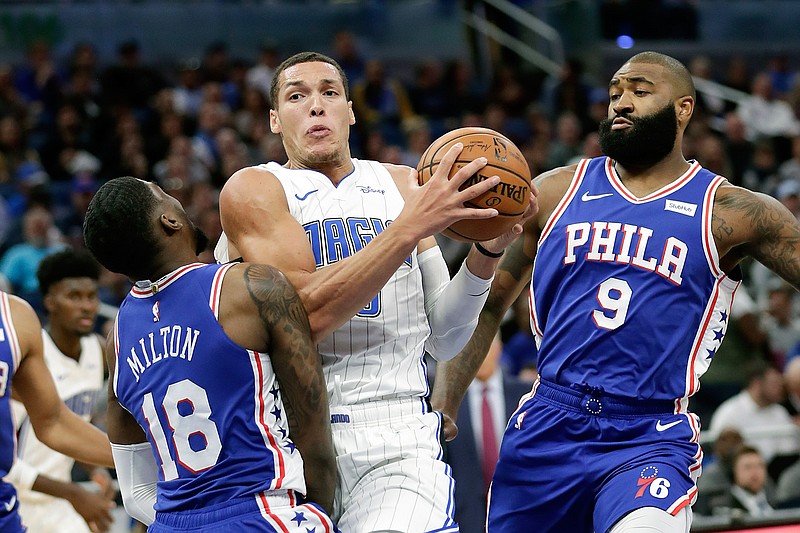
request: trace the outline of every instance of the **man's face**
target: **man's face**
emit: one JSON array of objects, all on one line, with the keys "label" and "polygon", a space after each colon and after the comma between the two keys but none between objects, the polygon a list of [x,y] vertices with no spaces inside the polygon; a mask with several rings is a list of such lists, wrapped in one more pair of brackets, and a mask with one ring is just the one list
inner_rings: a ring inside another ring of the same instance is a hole
[{"label": "man's face", "polygon": [[766,467],[762,458],[757,453],[745,453],[737,457],[734,466],[734,480],[736,484],[754,494],[757,493],[764,488],[766,480]]},{"label": "man's face", "polygon": [[665,69],[658,65],[643,63],[627,63],[613,77],[609,86],[609,95],[610,99],[607,118],[601,122],[599,127],[600,141],[603,152],[626,168],[640,168],[652,166],[666,157],[674,148],[678,131],[678,125],[672,85],[666,77]]},{"label": "man's face", "polygon": [[51,326],[60,328],[80,336],[87,335],[93,332],[99,305],[97,281],[87,277],[78,278],[65,278],[51,285],[44,300],[44,306],[48,313]]},{"label": "man's face", "polygon": [[349,158],[349,127],[355,123],[351,102],[346,101],[342,79],[334,66],[323,62],[309,62],[291,66],[280,74],[278,97],[270,113],[271,132],[281,134],[288,158],[304,167],[313,168],[339,163]]}]

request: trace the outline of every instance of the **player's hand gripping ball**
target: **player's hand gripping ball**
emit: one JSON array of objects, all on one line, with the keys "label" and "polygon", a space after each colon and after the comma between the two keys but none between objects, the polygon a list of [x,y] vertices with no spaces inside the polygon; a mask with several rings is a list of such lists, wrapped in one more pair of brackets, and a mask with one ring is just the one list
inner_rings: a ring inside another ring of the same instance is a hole
[{"label": "player's hand gripping ball", "polygon": [[441,233],[448,237],[463,242],[487,241],[506,233],[520,220],[528,205],[531,187],[530,168],[522,154],[513,142],[498,132],[487,128],[463,127],[449,132],[436,139],[423,154],[417,167],[420,186],[432,177],[443,155],[458,141],[464,146],[450,173],[451,178],[458,170],[482,155],[489,161],[485,167],[465,181],[460,190],[496,175],[500,177],[501,182],[491,190],[464,204],[469,207],[498,209],[499,215],[489,219],[466,219],[455,222]]}]

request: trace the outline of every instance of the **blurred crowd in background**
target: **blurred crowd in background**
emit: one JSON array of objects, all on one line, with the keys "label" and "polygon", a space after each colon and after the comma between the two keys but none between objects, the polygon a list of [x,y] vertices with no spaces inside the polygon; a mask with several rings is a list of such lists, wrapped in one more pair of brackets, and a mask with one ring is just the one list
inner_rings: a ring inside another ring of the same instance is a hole
[{"label": "blurred crowd in background", "polygon": [[[0,65],[0,287],[21,296],[42,312],[35,271],[42,258],[66,246],[83,248],[82,220],[92,195],[104,181],[124,174],[153,181],[182,202],[187,211],[214,244],[221,232],[217,203],[219,190],[231,174],[245,166],[286,159],[279,137],[268,130],[269,89],[275,67],[293,51],[268,42],[247,57],[233,57],[224,42],[211,43],[195,57],[178,60],[170,69],[149,64],[137,41],[119,42],[115,60],[102,65],[91,42],[79,44],[65,57],[57,57],[45,42],[32,42],[23,62]],[[353,157],[416,166],[423,151],[438,135],[461,126],[482,126],[500,131],[521,147],[534,175],[588,157],[601,156],[596,125],[607,115],[607,80],[588,75],[579,59],[568,59],[557,77],[499,64],[488,79],[479,78],[468,60],[424,59],[403,73],[371,55],[350,31],[336,33],[326,52],[339,61],[348,77],[356,120],[351,136]],[[795,291],[756,262],[742,265],[743,285],[737,294],[726,337],[691,407],[704,420],[707,472],[701,479],[701,496],[695,511],[712,514],[737,478],[765,493],[769,507],[800,506],[800,301]],[[775,197],[796,215],[800,215],[800,75],[792,58],[777,54],[765,64],[754,65],[735,55],[723,64],[701,56],[681,58],[696,77],[715,81],[747,94],[738,103],[699,92],[694,117],[685,136],[684,154],[734,183]],[[527,298],[522,298],[503,326],[501,366],[507,374],[529,381],[535,379],[535,348],[528,324]],[[131,286],[125,278],[104,271],[101,283],[101,331]],[[466,252],[465,245],[441,239],[448,264],[456,268]],[[729,443],[749,444],[750,473],[737,474],[743,449]],[[201,259],[214,260],[209,249]]]}]

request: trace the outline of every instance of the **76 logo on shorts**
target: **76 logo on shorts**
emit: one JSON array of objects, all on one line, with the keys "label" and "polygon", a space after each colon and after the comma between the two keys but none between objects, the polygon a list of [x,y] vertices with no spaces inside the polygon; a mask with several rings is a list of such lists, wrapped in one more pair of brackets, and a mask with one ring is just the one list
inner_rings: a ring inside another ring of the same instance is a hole
[{"label": "76 logo on shorts", "polygon": [[646,466],[640,473],[640,478],[637,482],[639,489],[635,495],[634,499],[638,498],[644,495],[645,491],[649,490],[650,495],[656,498],[662,499],[667,497],[669,491],[670,483],[667,479],[658,477],[658,468],[654,466]]}]

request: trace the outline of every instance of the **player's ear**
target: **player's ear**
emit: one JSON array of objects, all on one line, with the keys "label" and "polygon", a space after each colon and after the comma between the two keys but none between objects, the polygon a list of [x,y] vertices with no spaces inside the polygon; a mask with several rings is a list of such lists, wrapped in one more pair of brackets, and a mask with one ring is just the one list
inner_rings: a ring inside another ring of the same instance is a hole
[{"label": "player's ear", "polygon": [[159,219],[160,224],[169,235],[179,230],[183,227],[183,223],[176,217],[174,213],[170,213],[162,213]]},{"label": "player's ear", "polygon": [[351,126],[355,124],[356,123],[356,119],[354,114],[352,105],[352,101],[348,101],[348,105],[349,123]]},{"label": "player's ear", "polygon": [[678,121],[685,123],[691,118],[694,108],[694,99],[689,95],[681,97],[678,101]]},{"label": "player's ear", "polygon": [[270,109],[269,114],[269,119],[271,133],[280,134],[281,132],[280,122],[276,112],[272,109]]},{"label": "player's ear", "polygon": [[51,293],[46,294],[42,300],[42,303],[45,310],[49,314],[53,313],[54,302],[54,298]]}]

